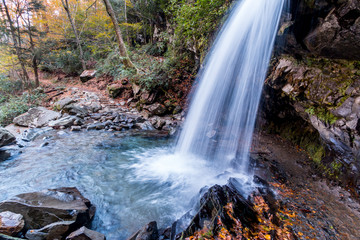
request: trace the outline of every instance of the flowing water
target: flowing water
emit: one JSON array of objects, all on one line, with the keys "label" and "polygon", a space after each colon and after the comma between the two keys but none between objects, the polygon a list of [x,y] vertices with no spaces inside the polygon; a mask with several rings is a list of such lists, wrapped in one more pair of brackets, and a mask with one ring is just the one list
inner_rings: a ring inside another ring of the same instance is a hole
[{"label": "flowing water", "polygon": [[233,168],[237,166],[237,171],[246,169],[248,162],[248,155],[263,83],[265,78],[285,0],[245,0],[237,2],[227,22],[222,29],[208,57],[205,66],[198,79],[199,83],[193,96],[184,127],[178,142],[177,153],[182,154],[195,155],[204,159],[213,160],[214,167],[222,171],[230,167]]},{"label": "flowing water", "polygon": [[192,206],[191,200],[204,185],[224,184],[230,176],[238,178],[243,185],[241,190],[245,193],[252,187],[251,176],[238,170],[228,173],[229,163],[233,160],[243,167],[247,165],[247,156],[249,148],[262,86],[269,61],[283,5],[285,0],[242,0],[237,3],[214,45],[199,79],[199,85],[194,95],[184,128],[178,141],[175,153],[168,139],[134,135],[129,132],[116,134],[103,131],[74,133],[53,131],[48,133],[47,146],[40,147],[44,140],[38,139],[25,148],[21,154],[16,154],[0,164],[0,202],[20,193],[30,192],[59,187],[76,187],[98,207],[93,225],[94,229],[103,233],[110,239],[125,239],[139,228],[150,221],[156,220],[160,227],[166,227],[189,210]]},{"label": "flowing water", "polygon": [[[172,140],[165,138],[137,132],[112,133],[103,131],[93,131],[76,133],[68,132],[58,132],[54,130],[39,138],[23,149],[21,154],[16,154],[0,163],[0,202],[21,193],[39,191],[50,188],[67,187],[75,187],[97,207],[92,229],[104,233],[108,239],[125,239],[147,223],[154,220],[158,222],[159,227],[167,227],[185,213],[192,208],[191,200],[203,186],[215,184],[212,174],[203,175],[204,171],[210,173],[214,170],[203,161],[182,160],[171,154],[172,150],[169,146]],[[228,179],[222,178],[223,184]],[[49,144],[42,146],[45,142]]]}]

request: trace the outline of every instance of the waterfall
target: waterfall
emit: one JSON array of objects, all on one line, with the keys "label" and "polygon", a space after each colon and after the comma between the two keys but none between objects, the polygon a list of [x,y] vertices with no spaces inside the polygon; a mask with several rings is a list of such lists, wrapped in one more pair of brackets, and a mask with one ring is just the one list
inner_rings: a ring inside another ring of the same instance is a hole
[{"label": "waterfall", "polygon": [[186,155],[191,155],[212,161],[212,165],[221,171],[229,167],[244,171],[248,165],[249,154],[255,122],[263,84],[267,71],[285,0],[242,0],[235,5],[227,21],[220,32],[197,79],[198,84],[191,100],[190,106],[176,149],[177,154]]}]

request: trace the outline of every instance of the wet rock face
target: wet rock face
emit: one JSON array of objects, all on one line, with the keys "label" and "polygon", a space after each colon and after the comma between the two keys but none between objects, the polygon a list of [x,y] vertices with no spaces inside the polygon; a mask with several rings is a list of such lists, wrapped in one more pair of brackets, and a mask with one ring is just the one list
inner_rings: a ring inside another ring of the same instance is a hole
[{"label": "wet rock face", "polygon": [[355,59],[359,59],[360,51],[360,1],[356,0],[349,0],[340,7],[330,12],[322,22],[313,30],[309,34],[304,40],[306,47],[313,53],[323,56],[338,58]]},{"label": "wet rock face", "polygon": [[[284,109],[290,106],[295,114],[306,122],[311,127],[318,132],[327,149],[326,153],[319,151],[317,157],[314,161],[323,166],[331,170],[333,177],[343,175],[340,179],[345,185],[349,185],[356,186],[355,180],[360,176],[360,165],[358,159],[360,159],[360,127],[359,123],[360,117],[359,111],[360,95],[360,71],[358,70],[357,62],[338,60],[307,58],[303,60],[297,60],[289,56],[283,56],[276,60],[268,78],[266,82],[268,102],[274,101],[280,102],[274,105],[272,109],[267,110],[277,112],[279,107]],[[287,120],[292,119],[290,112],[283,111],[282,118]],[[281,114],[279,113],[277,117],[279,118]]]},{"label": "wet rock face", "polygon": [[291,9],[287,10],[291,13],[291,19],[285,20],[289,23],[284,36],[279,38],[286,39],[286,43],[285,50],[290,54],[309,55],[322,56],[334,58],[351,59],[357,60],[360,59],[360,46],[359,42],[360,38],[360,21],[359,0],[336,0],[332,1],[322,0],[309,1],[303,0],[292,0],[290,5]]}]

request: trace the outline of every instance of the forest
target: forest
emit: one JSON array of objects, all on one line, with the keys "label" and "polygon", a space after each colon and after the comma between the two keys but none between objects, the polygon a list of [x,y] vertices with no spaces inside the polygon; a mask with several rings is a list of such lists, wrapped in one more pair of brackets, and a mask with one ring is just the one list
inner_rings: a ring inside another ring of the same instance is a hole
[{"label": "forest", "polygon": [[116,80],[127,79],[150,91],[161,88],[164,94],[176,85],[180,85],[185,81],[192,81],[217,28],[230,5],[230,1],[200,1],[196,3],[186,3],[186,1],[138,1],[106,2],[100,1],[25,1],[3,1],[1,5],[1,61],[2,103],[8,102],[7,106],[3,105],[3,112],[8,111],[9,118],[5,112],[1,116],[1,123],[6,124],[17,114],[24,112],[28,104],[35,103],[38,96],[33,95],[27,99],[5,99],[16,92],[20,92],[27,89],[35,89],[40,86],[39,73],[63,73],[69,76],[79,76],[84,70],[95,69],[98,75],[105,75],[110,76]]}]

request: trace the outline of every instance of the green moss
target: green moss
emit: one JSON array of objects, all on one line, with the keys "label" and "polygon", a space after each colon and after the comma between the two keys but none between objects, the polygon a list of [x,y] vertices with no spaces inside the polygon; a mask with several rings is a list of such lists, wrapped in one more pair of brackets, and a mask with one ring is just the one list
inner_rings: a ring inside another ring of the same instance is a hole
[{"label": "green moss", "polygon": [[319,107],[311,106],[305,110],[305,112],[311,115],[315,115],[317,118],[326,123],[331,125],[335,123],[339,118],[337,117],[333,114],[327,109],[323,107]]},{"label": "green moss", "polygon": [[323,158],[325,155],[325,150],[323,146],[319,146],[315,149],[313,149],[309,152],[313,152],[312,154],[312,158],[315,163],[319,165],[321,164],[322,157]]}]

